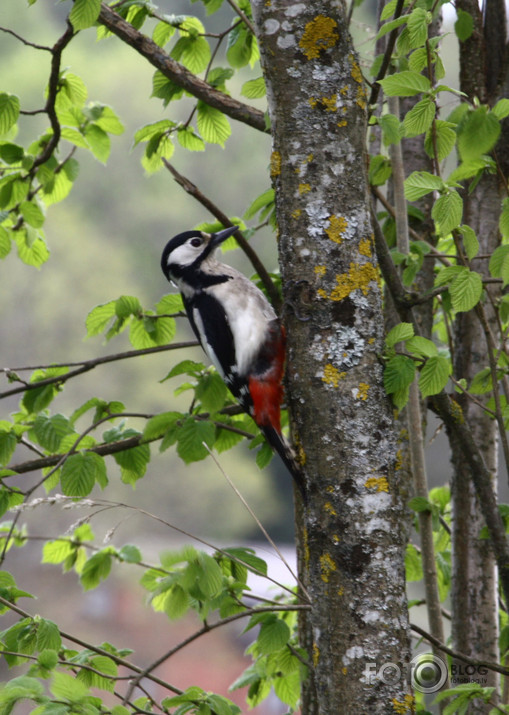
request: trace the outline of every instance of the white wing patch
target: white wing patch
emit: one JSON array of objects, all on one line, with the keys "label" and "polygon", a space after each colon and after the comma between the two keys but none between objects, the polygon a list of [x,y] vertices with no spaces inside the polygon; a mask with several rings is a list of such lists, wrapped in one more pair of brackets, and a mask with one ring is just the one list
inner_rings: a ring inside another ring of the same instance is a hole
[{"label": "white wing patch", "polygon": [[213,348],[207,340],[202,320],[199,311],[193,308],[193,317],[195,324],[200,336],[200,341],[204,350],[219,374],[221,375],[222,379],[225,379],[225,374]]},{"label": "white wing patch", "polygon": [[228,282],[216,285],[209,289],[211,293],[217,297],[225,308],[226,315],[234,340],[238,371],[240,375],[246,374],[251,362],[266,338],[269,323],[276,318],[276,314],[261,291],[245,276],[230,268],[228,272],[232,279]]}]

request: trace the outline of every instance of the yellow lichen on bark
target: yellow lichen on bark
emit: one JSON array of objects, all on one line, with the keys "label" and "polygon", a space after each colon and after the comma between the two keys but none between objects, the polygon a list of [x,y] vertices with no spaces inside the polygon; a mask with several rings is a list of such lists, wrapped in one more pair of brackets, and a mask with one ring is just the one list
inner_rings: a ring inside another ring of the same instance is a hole
[{"label": "yellow lichen on bark", "polygon": [[326,273],[326,266],[324,265],[318,265],[314,267],[314,271],[317,276],[324,276]]},{"label": "yellow lichen on bark", "polygon": [[345,232],[348,225],[346,218],[343,216],[330,215],[329,220],[329,226],[325,230],[325,232],[330,239],[331,240],[339,244],[341,244],[343,240],[343,235]]},{"label": "yellow lichen on bark", "polygon": [[327,384],[331,385],[335,388],[337,388],[340,380],[346,376],[346,372],[340,372],[336,367],[329,363],[325,366],[322,381]]},{"label": "yellow lichen on bark", "polygon": [[332,112],[337,111],[337,94],[333,94],[332,96],[328,97],[324,96],[319,98],[311,97],[307,100],[312,108],[316,108],[317,105],[321,105],[327,112]]},{"label": "yellow lichen on bark", "polygon": [[270,175],[273,177],[279,176],[281,172],[281,155],[279,151],[272,151],[270,159]]},{"label": "yellow lichen on bark", "polygon": [[397,715],[404,715],[407,713],[414,713],[415,698],[410,694],[404,695],[404,700],[400,701],[395,698],[392,701],[394,713]]},{"label": "yellow lichen on bark", "polygon": [[303,194],[307,193],[311,191],[311,187],[309,183],[300,183],[298,187],[299,194]]},{"label": "yellow lichen on bark", "polygon": [[321,577],[324,582],[328,584],[330,577],[331,573],[337,570],[337,567],[330,555],[327,552],[320,557]]},{"label": "yellow lichen on bark", "polygon": [[370,388],[370,386],[366,383],[360,383],[358,387],[358,390],[356,399],[359,399],[365,401],[367,400],[368,392]]},{"label": "yellow lichen on bark", "polygon": [[369,238],[363,238],[359,243],[359,247],[358,249],[360,254],[365,256],[369,258],[372,256],[371,245],[371,239]]},{"label": "yellow lichen on bark", "polygon": [[348,273],[336,275],[336,286],[329,294],[323,289],[317,290],[320,297],[334,301],[339,301],[345,298],[356,289],[360,289],[366,296],[369,289],[369,285],[372,281],[379,282],[379,274],[375,266],[371,263],[366,263],[362,265],[351,263]]},{"label": "yellow lichen on bark", "polygon": [[388,481],[386,477],[369,477],[365,483],[365,487],[369,489],[374,488],[378,492],[389,492],[389,485]]},{"label": "yellow lichen on bark", "polygon": [[338,23],[332,18],[319,15],[306,24],[303,34],[299,42],[299,45],[308,60],[316,59],[320,56],[320,52],[324,51],[333,47],[337,44],[339,37],[337,30]]},{"label": "yellow lichen on bark", "polygon": [[335,515],[337,515],[337,513],[333,506],[330,502],[326,502],[324,506],[325,511],[330,514],[334,516]]}]

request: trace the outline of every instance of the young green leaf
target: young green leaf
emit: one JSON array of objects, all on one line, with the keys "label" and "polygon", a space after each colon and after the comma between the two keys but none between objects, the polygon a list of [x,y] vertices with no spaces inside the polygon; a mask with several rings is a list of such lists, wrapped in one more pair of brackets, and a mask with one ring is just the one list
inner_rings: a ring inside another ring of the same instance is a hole
[{"label": "young green leaf", "polygon": [[454,190],[451,190],[438,198],[435,202],[432,209],[432,216],[435,222],[437,230],[444,237],[461,224],[463,212],[463,202],[458,192]]},{"label": "young green leaf", "polygon": [[410,201],[415,201],[429,193],[436,190],[442,190],[444,187],[444,183],[442,179],[426,171],[413,171],[407,178],[404,183],[405,188],[404,189],[405,197]]},{"label": "young green leaf", "polygon": [[472,33],[474,28],[474,24],[472,16],[470,13],[458,8],[457,11],[457,19],[455,23],[454,28],[456,34],[460,42],[464,42],[470,37]]},{"label": "young green leaf", "polygon": [[482,279],[478,273],[471,271],[465,267],[460,274],[454,279],[450,286],[449,290],[451,297],[453,309],[459,312],[464,312],[472,309],[480,300],[483,288]]},{"label": "young green leaf", "polygon": [[452,370],[449,360],[441,355],[437,355],[428,359],[420,372],[419,382],[419,386],[423,398],[437,394],[444,388],[447,383]]},{"label": "young green leaf", "polygon": [[19,98],[15,95],[4,92],[0,92],[0,136],[5,135],[17,121],[20,109],[20,103]]},{"label": "young green leaf", "polygon": [[69,15],[69,19],[75,31],[86,29],[95,23],[99,15],[101,3],[101,0],[75,0],[74,4]]},{"label": "young green leaf", "polygon": [[386,337],[385,342],[388,347],[394,347],[395,344],[402,341],[405,341],[414,336],[414,331],[413,327],[411,323],[399,323],[390,330]]},{"label": "young green leaf", "polygon": [[199,101],[197,107],[198,112],[197,121],[198,130],[205,141],[209,143],[216,143],[224,147],[225,142],[231,134],[231,128],[228,120],[224,114],[219,110],[204,103],[205,102]]},{"label": "young green leaf", "polygon": [[412,96],[429,91],[431,86],[428,78],[417,72],[406,70],[401,72],[390,75],[384,79],[379,81],[384,91],[387,96]]}]

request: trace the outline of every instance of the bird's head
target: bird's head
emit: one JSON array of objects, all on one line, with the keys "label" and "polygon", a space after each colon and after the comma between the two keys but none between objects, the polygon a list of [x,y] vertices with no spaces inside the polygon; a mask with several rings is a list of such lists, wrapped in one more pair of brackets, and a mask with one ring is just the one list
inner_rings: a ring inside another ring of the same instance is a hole
[{"label": "bird's head", "polygon": [[237,230],[238,226],[232,226],[221,231],[210,234],[196,229],[178,234],[167,243],[163,251],[161,259],[161,268],[168,280],[176,283],[190,273],[194,272],[199,270],[204,261],[213,256],[217,247]]}]

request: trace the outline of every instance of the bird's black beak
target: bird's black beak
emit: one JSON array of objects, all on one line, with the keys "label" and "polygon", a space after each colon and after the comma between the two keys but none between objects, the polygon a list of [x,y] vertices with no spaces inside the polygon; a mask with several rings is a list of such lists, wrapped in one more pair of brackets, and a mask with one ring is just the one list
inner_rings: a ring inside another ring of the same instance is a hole
[{"label": "bird's black beak", "polygon": [[239,226],[235,225],[215,233],[211,235],[211,239],[209,245],[214,248],[218,247],[225,240],[238,230]]}]

